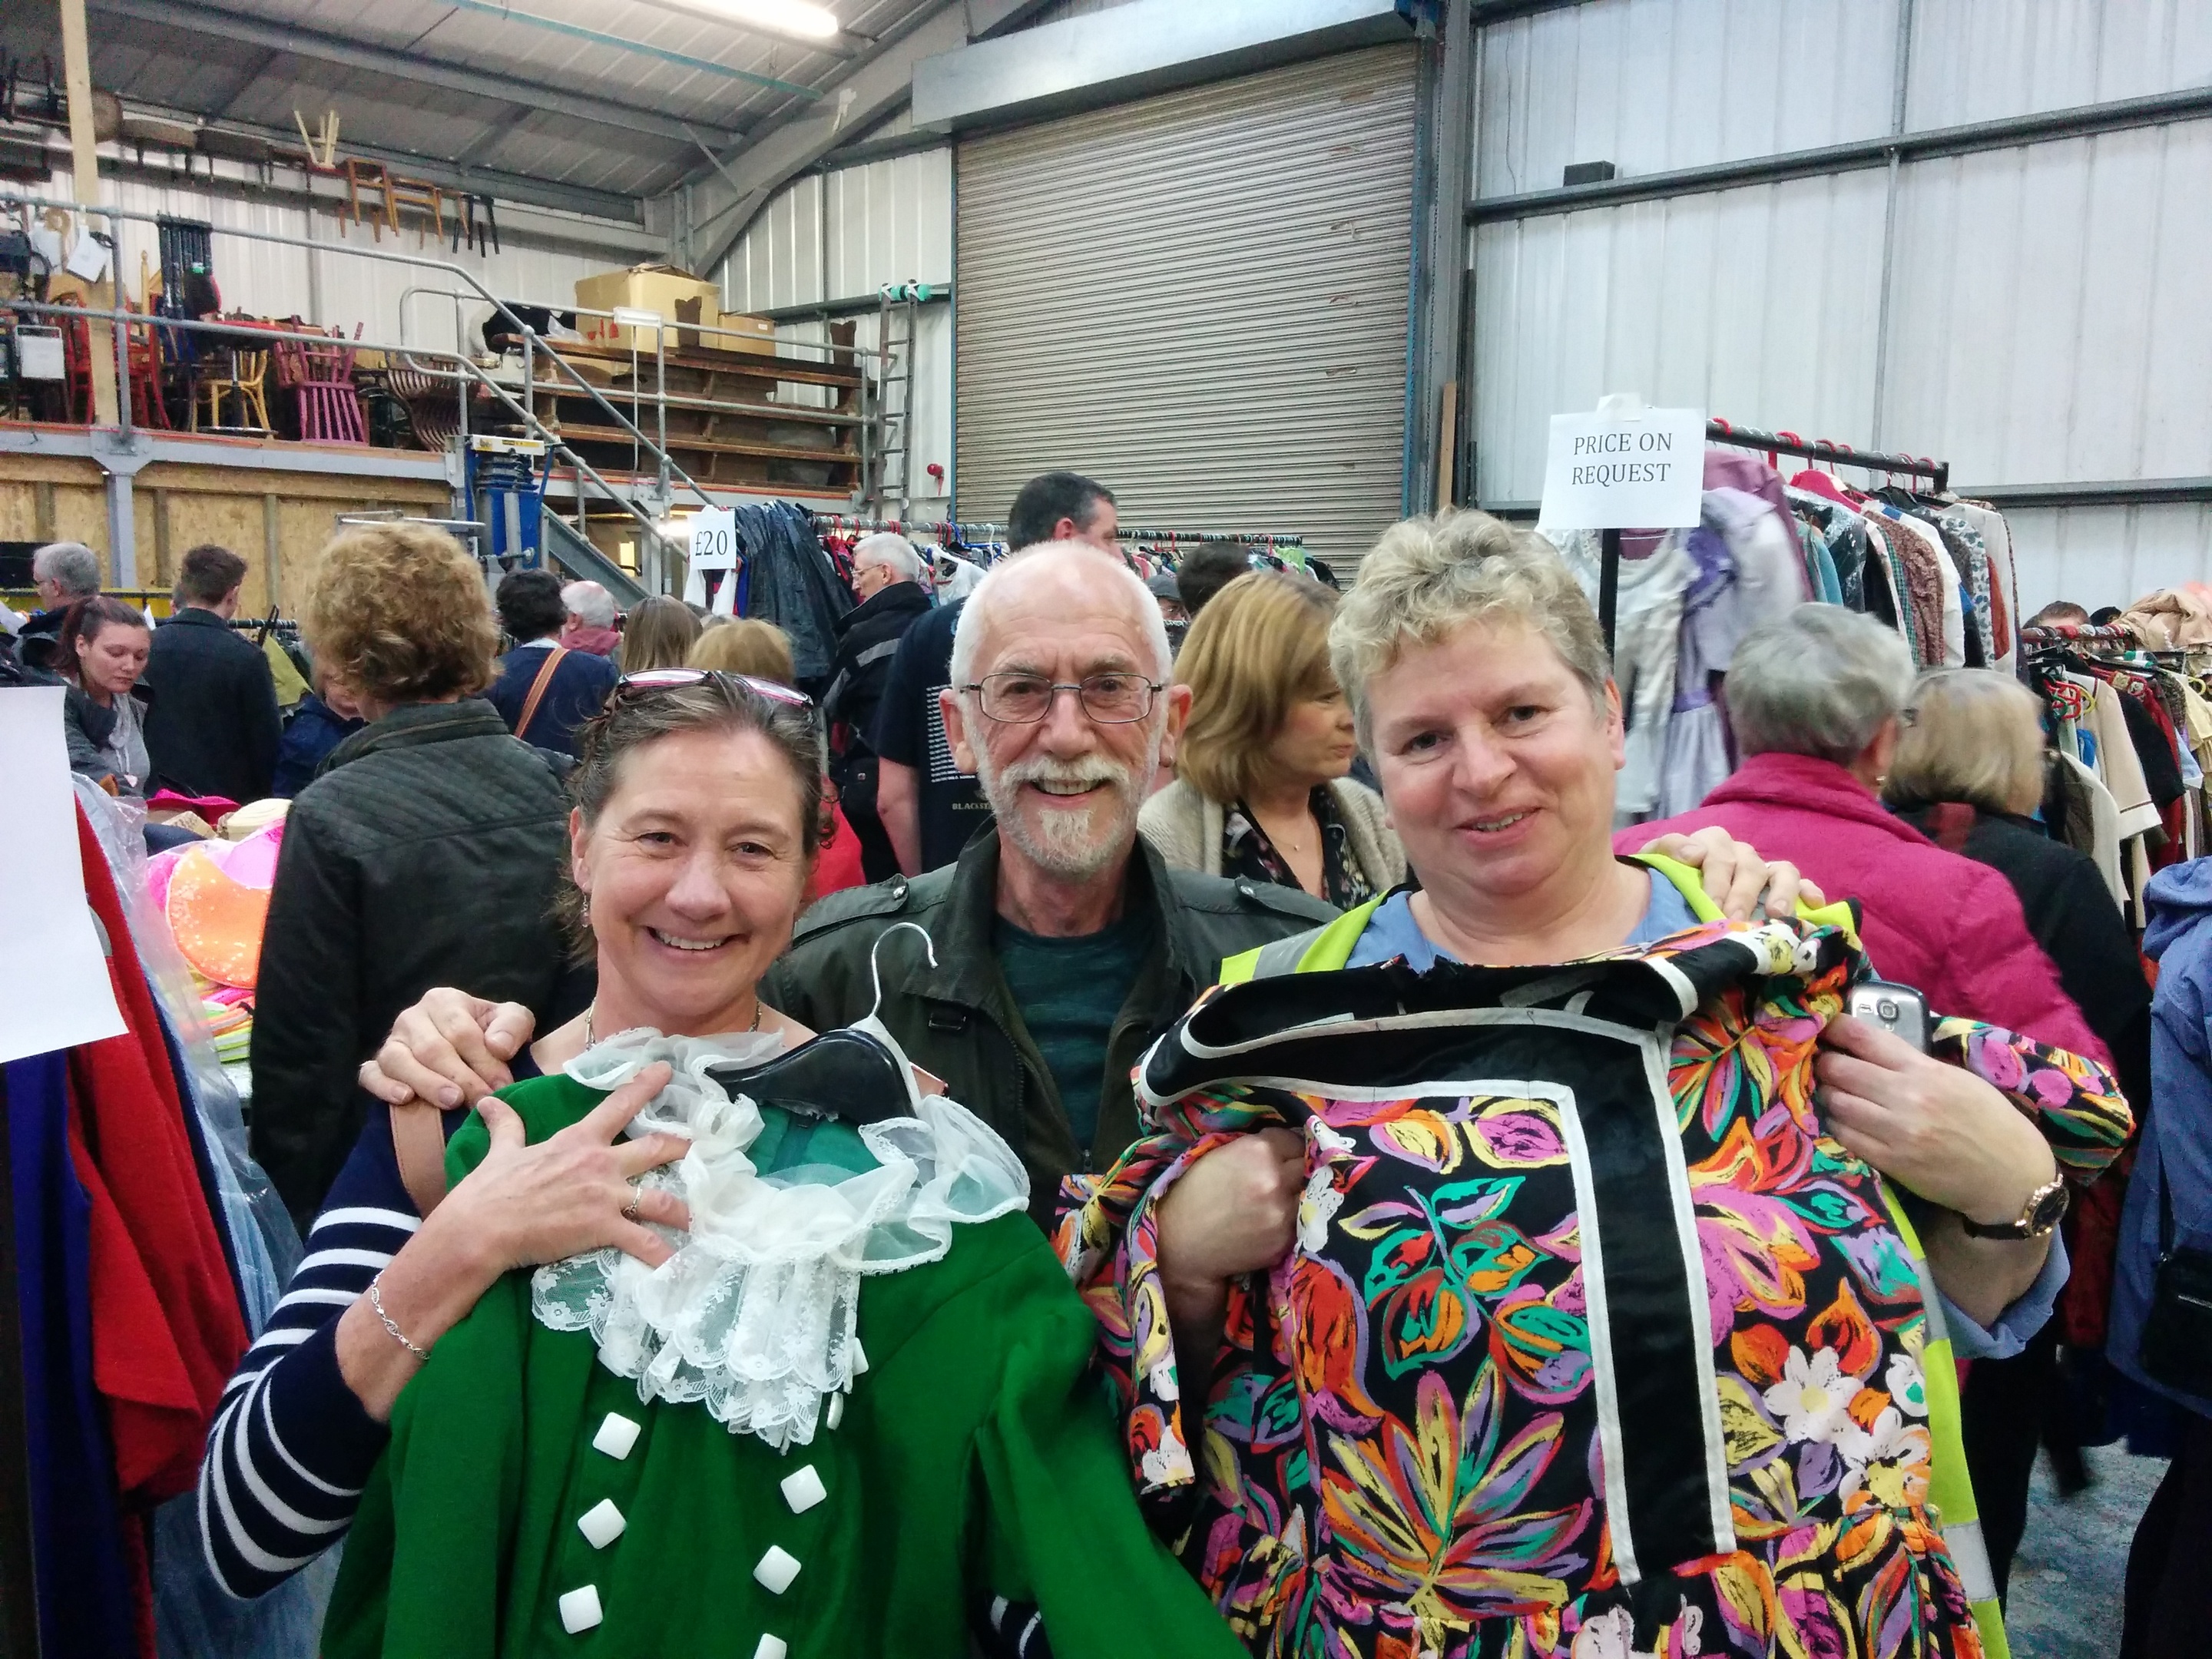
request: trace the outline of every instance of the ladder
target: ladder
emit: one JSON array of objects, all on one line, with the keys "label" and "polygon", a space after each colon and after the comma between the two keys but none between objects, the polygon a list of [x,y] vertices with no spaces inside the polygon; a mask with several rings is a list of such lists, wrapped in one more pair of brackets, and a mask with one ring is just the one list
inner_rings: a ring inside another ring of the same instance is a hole
[{"label": "ladder", "polygon": [[913,444],[912,416],[915,350],[921,306],[933,296],[927,283],[884,283],[879,289],[878,348],[880,354],[872,422],[873,442],[867,468],[866,498],[883,509],[896,503],[900,519],[905,518],[910,504],[910,464]]}]

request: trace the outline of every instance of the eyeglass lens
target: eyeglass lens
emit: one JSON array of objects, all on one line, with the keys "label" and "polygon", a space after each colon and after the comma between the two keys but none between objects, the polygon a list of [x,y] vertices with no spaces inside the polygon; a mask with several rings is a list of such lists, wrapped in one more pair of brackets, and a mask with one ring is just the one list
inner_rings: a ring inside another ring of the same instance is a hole
[{"label": "eyeglass lens", "polygon": [[1128,723],[1142,720],[1150,713],[1154,689],[1152,683],[1135,674],[1104,673],[1090,676],[1075,686],[1054,683],[1041,676],[1009,672],[987,676],[979,683],[982,711],[988,717],[1006,723],[1039,723],[1048,716],[1054,699],[1060,690],[1074,690],[1086,715],[1100,724]]}]

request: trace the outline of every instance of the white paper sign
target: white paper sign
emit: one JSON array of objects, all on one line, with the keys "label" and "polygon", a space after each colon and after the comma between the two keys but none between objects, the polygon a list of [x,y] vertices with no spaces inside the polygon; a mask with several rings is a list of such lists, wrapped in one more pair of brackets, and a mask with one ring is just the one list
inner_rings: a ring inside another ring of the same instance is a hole
[{"label": "white paper sign", "polygon": [[727,508],[707,508],[694,515],[690,521],[689,568],[695,570],[733,570],[737,563],[734,511]]},{"label": "white paper sign", "polygon": [[109,258],[106,248],[88,234],[79,235],[71,249],[65,269],[89,284],[101,281],[107,271]]},{"label": "white paper sign", "polygon": [[64,730],[64,690],[58,687],[0,688],[0,776],[9,780],[9,890],[0,902],[0,982],[9,988],[0,1002],[0,1063],[125,1033],[126,1026],[113,994],[98,929],[88,904]]},{"label": "white paper sign", "polygon": [[1632,410],[1564,414],[1553,416],[1540,524],[1558,530],[1694,527],[1699,521],[1706,416],[1698,410],[1642,408]]}]

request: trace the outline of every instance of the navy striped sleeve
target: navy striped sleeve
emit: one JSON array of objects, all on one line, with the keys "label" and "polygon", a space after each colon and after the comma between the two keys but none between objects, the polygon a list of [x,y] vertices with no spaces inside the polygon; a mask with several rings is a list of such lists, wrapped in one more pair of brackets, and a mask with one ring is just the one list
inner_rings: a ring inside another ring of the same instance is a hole
[{"label": "navy striped sleeve", "polygon": [[264,1331],[243,1357],[218,1406],[201,1471],[198,1502],[204,1547],[214,1578],[232,1595],[244,1600],[264,1594],[335,1543],[351,1523],[365,1480],[387,1442],[387,1428],[370,1418],[340,1374],[334,1346],[338,1318],[420,1226],[420,1217],[399,1176],[386,1108],[377,1103],[308,1235],[304,1255]]}]

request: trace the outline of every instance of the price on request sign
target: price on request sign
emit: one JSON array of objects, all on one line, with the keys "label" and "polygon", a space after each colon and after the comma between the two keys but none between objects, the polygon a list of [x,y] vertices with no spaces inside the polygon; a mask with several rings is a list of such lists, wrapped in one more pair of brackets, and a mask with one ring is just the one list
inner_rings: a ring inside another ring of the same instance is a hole
[{"label": "price on request sign", "polygon": [[1627,400],[1609,400],[1598,411],[1553,416],[1540,522],[1547,527],[1568,530],[1693,527],[1699,520],[1706,417],[1702,410],[1620,406]]}]

